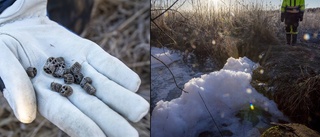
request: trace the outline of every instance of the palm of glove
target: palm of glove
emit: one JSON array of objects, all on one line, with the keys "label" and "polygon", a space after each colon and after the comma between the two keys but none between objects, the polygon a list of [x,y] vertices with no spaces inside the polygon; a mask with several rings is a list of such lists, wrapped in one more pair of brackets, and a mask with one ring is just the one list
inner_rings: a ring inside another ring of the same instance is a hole
[{"label": "palm of glove", "polygon": [[[135,122],[140,120],[148,111],[150,105],[143,98],[135,94],[140,84],[139,76],[128,68],[122,62],[105,52],[93,42],[83,39],[73,34],[57,24],[51,21],[46,17],[37,17],[6,24],[0,28],[0,37],[1,41],[0,51],[3,51],[0,55],[0,75],[3,80],[6,87],[3,92],[18,119],[23,122],[28,123],[32,121],[35,117],[36,105],[39,113],[52,122],[71,136],[138,136],[137,131],[127,122],[125,118]],[[97,90],[95,96],[87,94],[79,85],[73,84],[69,85],[73,88],[73,94],[68,97],[64,97],[50,90],[50,82],[64,83],[62,79],[55,78],[47,74],[43,71],[43,67],[48,57],[60,57],[64,57],[67,66],[71,66],[75,62],[79,62],[82,66],[82,73],[86,76],[91,77],[93,82],[92,84]],[[29,79],[24,69],[29,67],[34,67],[39,71],[35,78]]]}]

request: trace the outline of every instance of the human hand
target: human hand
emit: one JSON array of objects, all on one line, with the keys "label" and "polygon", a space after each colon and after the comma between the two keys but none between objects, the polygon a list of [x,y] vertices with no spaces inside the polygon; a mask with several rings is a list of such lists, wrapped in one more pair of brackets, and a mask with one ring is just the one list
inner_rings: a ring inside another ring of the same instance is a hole
[{"label": "human hand", "polygon": [[[46,118],[57,126],[71,136],[138,136],[137,131],[127,122],[125,118],[135,122],[140,120],[149,111],[149,103],[134,93],[139,88],[140,82],[139,76],[128,68],[122,62],[105,52],[93,42],[83,39],[73,34],[57,24],[49,20],[46,16],[46,0],[17,0],[14,4],[3,12],[0,16],[0,37],[1,41],[0,46],[0,75],[5,86],[2,93],[13,110],[16,117],[23,123],[29,123],[33,121],[36,115],[36,108]],[[67,97],[63,97],[56,92],[50,90],[50,82],[64,83],[62,79],[55,78],[47,74],[43,71],[43,67],[48,57],[61,57],[66,60],[67,67],[71,65],[75,62],[79,62],[82,66],[82,73],[92,78],[93,82],[92,84],[97,90],[94,96],[88,94],[78,85],[73,84],[69,85],[73,88],[73,94]],[[30,79],[24,70],[29,67],[34,67],[38,70],[38,74],[34,78]]]}]

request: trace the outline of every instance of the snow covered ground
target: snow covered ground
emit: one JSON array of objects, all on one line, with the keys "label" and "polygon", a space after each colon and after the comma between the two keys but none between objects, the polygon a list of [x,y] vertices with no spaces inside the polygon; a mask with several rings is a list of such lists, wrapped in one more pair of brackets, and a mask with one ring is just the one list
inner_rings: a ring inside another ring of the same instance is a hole
[{"label": "snow covered ground", "polygon": [[[252,72],[257,65],[247,58],[238,58],[240,59],[229,58],[223,69],[205,74],[193,72],[181,62],[181,53],[177,52],[173,52],[166,49],[151,48],[152,53],[169,65],[178,80],[180,85],[185,82],[184,89],[189,93],[177,93],[178,90],[175,86],[169,73],[158,61],[151,60],[152,72],[151,99],[157,102],[156,106],[152,111],[151,125],[152,131],[151,136],[158,137],[186,137],[209,136],[220,136],[221,132],[223,136],[244,137],[252,137],[260,136],[261,132],[270,126],[270,121],[277,122],[279,119],[286,120],[288,119],[278,110],[276,105],[273,101],[268,99],[254,89],[250,84]],[[213,117],[213,120],[210,116],[210,113]],[[204,107],[207,106],[208,110]]]}]

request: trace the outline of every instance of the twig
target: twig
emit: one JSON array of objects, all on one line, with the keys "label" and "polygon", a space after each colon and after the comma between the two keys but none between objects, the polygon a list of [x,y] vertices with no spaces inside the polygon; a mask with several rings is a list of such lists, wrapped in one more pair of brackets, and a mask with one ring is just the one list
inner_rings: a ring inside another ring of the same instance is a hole
[{"label": "twig", "polygon": [[41,128],[47,121],[48,120],[42,120],[40,124],[34,129],[32,135],[31,133],[30,137],[35,137],[37,133]]},{"label": "twig", "polygon": [[164,11],[154,18],[151,19],[151,21],[153,21],[160,17],[161,16],[166,12],[172,8],[179,0],[176,0],[175,2]]},{"label": "twig", "polygon": [[[186,20],[190,20],[182,14],[182,13],[175,9],[170,9],[168,10],[173,11],[179,13],[181,16],[182,17]],[[167,9],[159,8],[157,9],[151,9],[151,13],[153,11],[163,10],[165,10]]]},{"label": "twig", "polygon": [[206,104],[200,92],[198,91],[197,91],[203,103],[211,118],[217,128],[219,132],[221,137],[223,137],[223,135],[218,126],[213,117]]},{"label": "twig", "polygon": [[150,61],[145,61],[141,62],[136,62],[128,64],[126,65],[131,68],[140,67],[148,65],[150,65]]},{"label": "twig", "polygon": [[149,9],[149,7],[145,7],[143,8],[135,13],[135,14],[128,19],[119,26],[118,29],[119,31],[123,29],[136,19],[136,18],[140,16]]},{"label": "twig", "polygon": [[167,36],[173,41],[176,46],[177,44],[177,42],[169,35],[163,30],[159,27],[161,26],[158,26],[158,24],[152,20],[151,21],[161,32]]}]

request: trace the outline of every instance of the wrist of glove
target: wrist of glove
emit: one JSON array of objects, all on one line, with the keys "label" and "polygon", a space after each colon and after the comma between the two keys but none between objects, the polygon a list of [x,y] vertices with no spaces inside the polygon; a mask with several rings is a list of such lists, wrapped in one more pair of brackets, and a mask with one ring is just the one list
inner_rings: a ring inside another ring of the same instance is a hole
[{"label": "wrist of glove", "polygon": [[[0,52],[0,75],[4,84],[3,95],[7,100],[15,115],[21,122],[28,123],[32,122],[35,118],[37,110],[47,119],[71,136],[83,137],[94,136],[109,136],[134,137],[138,136],[138,132],[132,127],[126,119],[135,122],[139,121],[142,117],[148,113],[149,107],[149,103],[144,99],[135,93],[141,84],[140,77],[119,60],[107,53],[96,44],[88,40],[83,39],[68,31],[66,29],[51,21],[45,16],[39,16],[17,21],[6,24],[0,28]],[[73,91],[72,96],[64,97],[50,89],[51,82],[64,84],[63,79],[56,78],[42,71],[46,61],[49,57],[60,57],[64,57],[67,67],[78,61],[82,66],[81,71],[84,76],[92,78],[92,84],[96,89],[95,95],[91,95],[87,93],[79,85],[71,84]],[[36,76],[30,79],[26,73],[27,67],[35,67],[38,71]]]},{"label": "wrist of glove", "polygon": [[281,13],[281,22],[284,22],[285,17],[285,13]]}]

